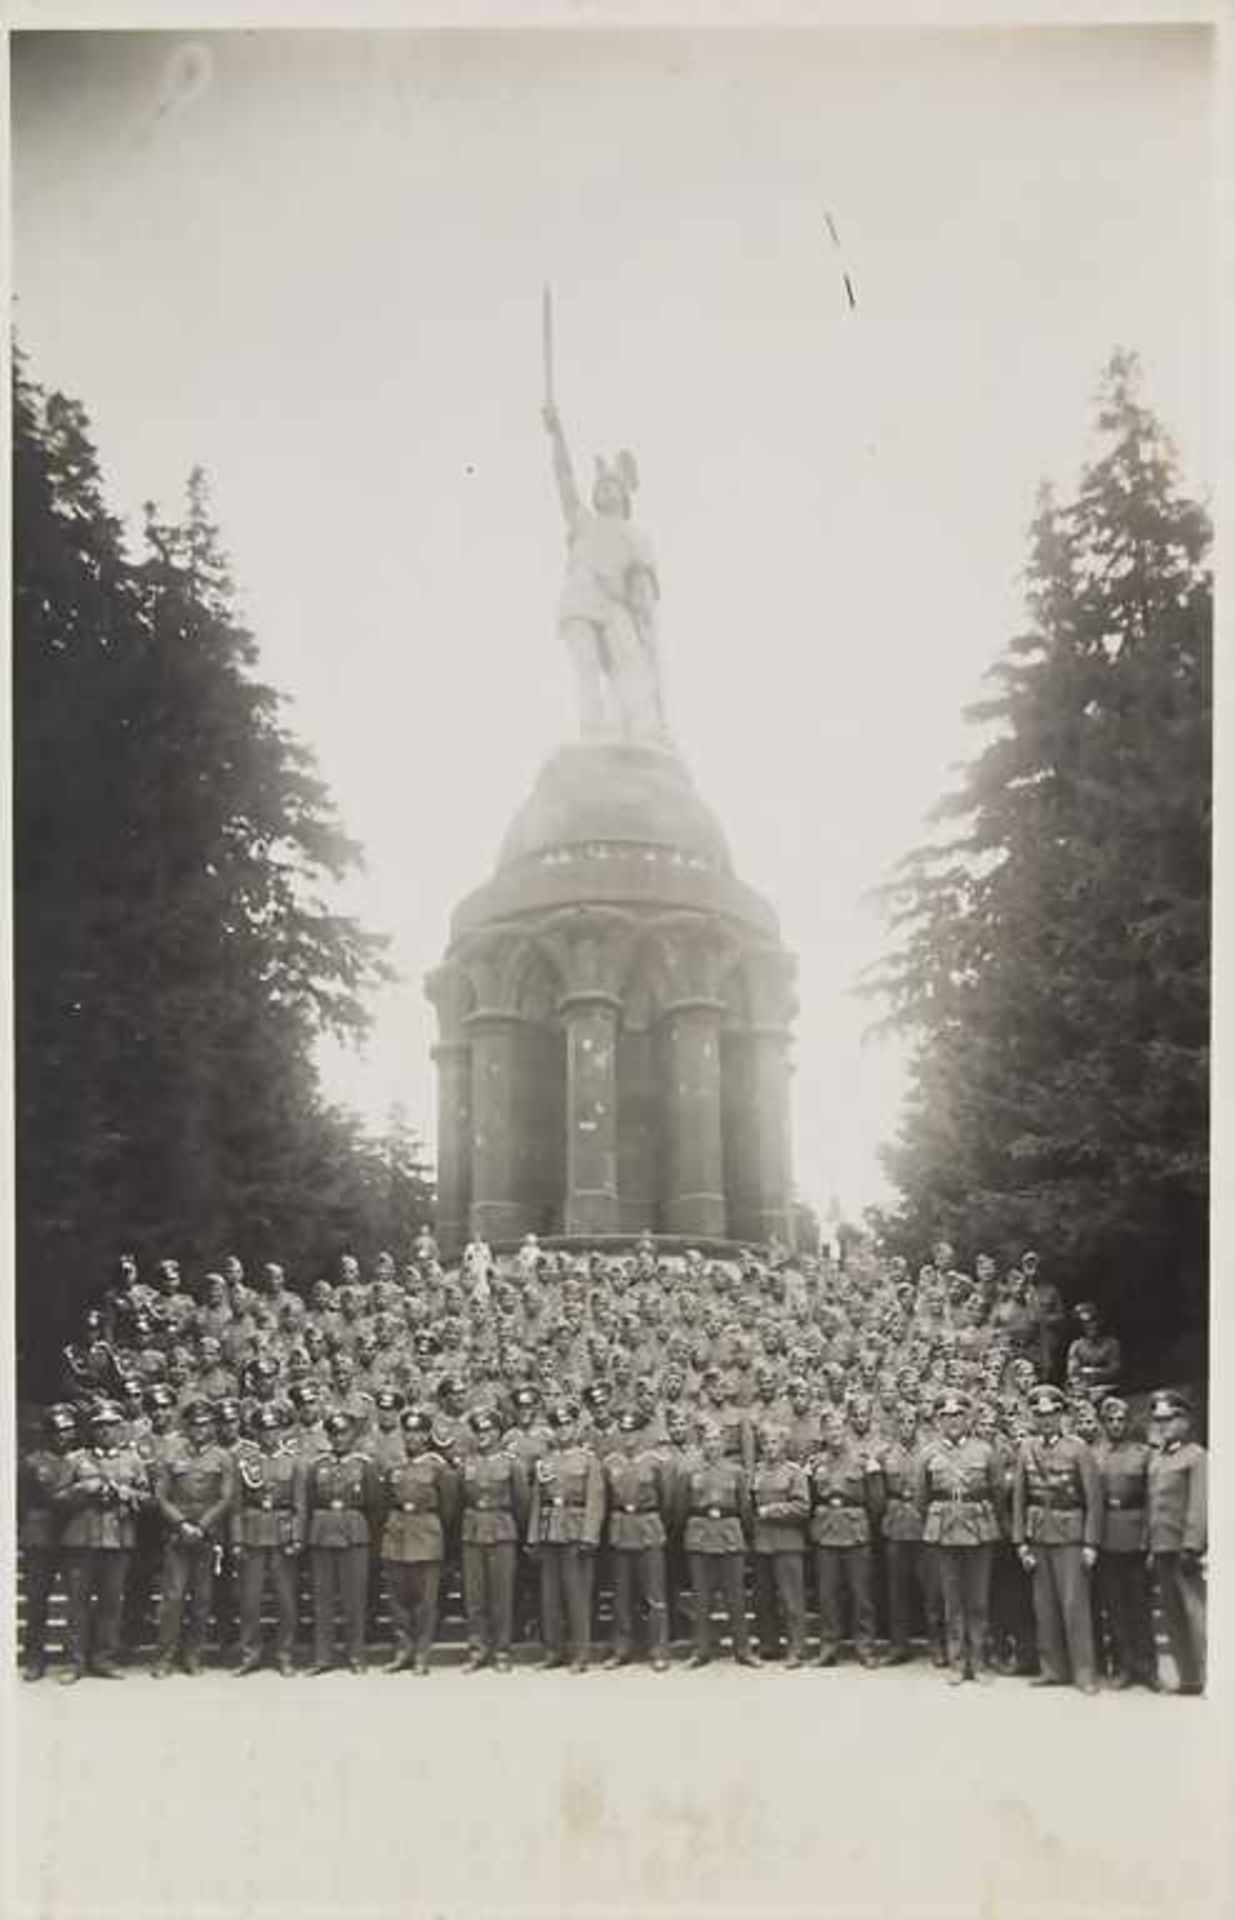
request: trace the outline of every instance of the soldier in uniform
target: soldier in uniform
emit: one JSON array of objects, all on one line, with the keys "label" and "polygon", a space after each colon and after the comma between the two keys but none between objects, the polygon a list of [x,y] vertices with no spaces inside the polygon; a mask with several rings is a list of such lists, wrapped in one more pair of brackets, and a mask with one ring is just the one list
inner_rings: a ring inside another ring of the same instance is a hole
[{"label": "soldier in uniform", "polygon": [[1191,1413],[1186,1399],[1172,1390],[1162,1390],[1151,1396],[1150,1417],[1158,1444],[1151,1453],[1147,1470],[1147,1539],[1171,1649],[1178,1673],[1178,1693],[1197,1696],[1204,1691],[1206,1672],[1206,1605],[1203,1562],[1207,1544],[1207,1458],[1205,1450],[1191,1436]]},{"label": "soldier in uniform", "polygon": [[252,1442],[241,1449],[236,1460],[236,1493],[232,1532],[238,1557],[238,1583],[241,1658],[235,1676],[244,1678],[261,1668],[261,1605],[267,1587],[273,1591],[276,1615],[275,1661],[280,1675],[292,1676],[297,1623],[298,1567],[303,1544],[298,1494],[299,1458],[284,1436],[277,1408],[265,1404],[254,1414]]},{"label": "soldier in uniform", "polygon": [[1069,1391],[1084,1395],[1095,1403],[1117,1389],[1121,1367],[1121,1351],[1118,1339],[1104,1330],[1099,1310],[1093,1302],[1085,1301],[1075,1306],[1074,1316],[1082,1331],[1068,1348],[1065,1372],[1066,1384]]},{"label": "soldier in uniform", "polygon": [[535,1553],[540,1573],[544,1668],[564,1666],[569,1648],[571,1672],[586,1673],[590,1658],[595,1557],[605,1516],[605,1481],[597,1454],[578,1439],[576,1407],[568,1403],[552,1410],[549,1417],[555,1441],[537,1460],[532,1475],[528,1543]]},{"label": "soldier in uniform", "polygon": [[149,1476],[137,1452],[120,1441],[124,1418],[115,1402],[102,1401],[94,1409],[89,1420],[90,1445],[68,1455],[70,1471],[53,1499],[68,1515],[60,1541],[67,1584],[69,1663],[60,1677],[63,1685],[82,1679],[88,1664],[95,1676],[112,1679],[125,1677],[117,1662],[125,1588],[136,1535],[136,1516],[150,1496]]},{"label": "soldier in uniform", "polygon": [[1068,1684],[1069,1672],[1079,1690],[1089,1695],[1097,1692],[1089,1577],[1096,1563],[1102,1528],[1102,1491],[1092,1451],[1084,1441],[1063,1432],[1064,1397],[1058,1388],[1046,1383],[1033,1389],[1028,1402],[1038,1432],[1021,1443],[1013,1481],[1012,1536],[1026,1570],[1033,1575],[1033,1597],[1041,1671],[1030,1684],[1044,1686]]},{"label": "soldier in uniform", "polygon": [[[130,1564],[124,1615],[124,1639],[131,1649],[143,1642],[152,1612],[155,1575],[162,1555],[163,1525],[153,1500],[136,1515],[136,1544]],[[157,1470],[165,1460],[186,1447],[186,1441],[177,1424],[177,1395],[170,1386],[160,1383],[150,1388],[145,1397],[149,1415],[145,1430],[134,1440],[135,1448],[145,1464],[153,1487]]]},{"label": "soldier in uniform", "polygon": [[44,1443],[28,1453],[22,1461],[19,1479],[19,1539],[25,1579],[26,1616],[23,1675],[28,1682],[42,1679],[47,1663],[45,1644],[49,1598],[59,1562],[59,1544],[63,1515],[57,1504],[57,1495],[67,1484],[72,1472],[69,1457],[76,1441],[77,1423],[72,1407],[59,1403],[48,1408],[43,1421]]},{"label": "soldier in uniform", "polygon": [[702,1461],[683,1472],[680,1489],[685,1519],[684,1542],[692,1587],[694,1648],[689,1665],[702,1668],[712,1659],[711,1610],[714,1588],[721,1586],[732,1634],[735,1660],[746,1667],[760,1664],[750,1648],[745,1599],[746,1535],[751,1519],[749,1483],[741,1462],[725,1457],[725,1436],[719,1424],[710,1420],[701,1431]]},{"label": "soldier in uniform", "polygon": [[842,1609],[847,1593],[852,1617],[852,1639],[857,1660],[866,1668],[876,1665],[872,1542],[883,1490],[879,1465],[869,1447],[849,1431],[845,1416],[834,1408],[824,1415],[822,1447],[807,1466],[812,1506],[808,1535],[814,1549],[820,1624],[819,1666],[833,1666],[837,1662],[842,1634]]},{"label": "soldier in uniform", "polygon": [[458,1477],[444,1456],[433,1447],[433,1416],[424,1410],[408,1409],[401,1415],[406,1457],[391,1461],[382,1474],[385,1515],[380,1552],[394,1634],[394,1651],[385,1671],[398,1672],[411,1665],[416,1676],[427,1676],[437,1626],[438,1604],[446,1531],[453,1522],[458,1496]]},{"label": "soldier in uniform", "polygon": [[917,1502],[918,1475],[924,1443],[920,1434],[920,1408],[913,1400],[902,1400],[896,1411],[896,1436],[883,1450],[881,1460],[884,1488],[884,1501],[880,1523],[884,1546],[889,1640],[888,1664],[901,1664],[911,1659],[910,1633],[915,1611],[921,1610],[935,1665],[946,1665],[942,1595],[933,1556],[923,1545],[923,1517]]},{"label": "soldier in uniform", "polygon": [[1116,1688],[1126,1688],[1139,1684],[1156,1691],[1158,1682],[1145,1563],[1148,1445],[1128,1435],[1128,1403],[1118,1396],[1108,1396],[1099,1407],[1102,1435],[1093,1450],[1103,1497],[1102,1528],[1096,1574],[1098,1595],[1104,1622],[1117,1659]]},{"label": "soldier in uniform", "polygon": [[662,1445],[651,1443],[638,1411],[633,1409],[619,1417],[621,1443],[607,1454],[603,1463],[609,1509],[608,1535],[613,1569],[614,1644],[605,1666],[615,1668],[629,1663],[635,1645],[635,1608],[640,1598],[645,1606],[652,1668],[658,1673],[668,1670],[668,1608],[666,1582],[666,1517],[671,1507],[671,1480]]},{"label": "soldier in uniform", "polygon": [[804,1654],[806,1619],[804,1572],[806,1529],[810,1513],[810,1480],[805,1468],[787,1457],[787,1435],[782,1427],[768,1426],[760,1428],[759,1457],[752,1480],[753,1533],[760,1657],[766,1659],[781,1649],[780,1624],[784,1626],[786,1668],[800,1667]]},{"label": "soldier in uniform", "polygon": [[301,1465],[298,1492],[298,1536],[308,1544],[312,1579],[314,1622],[314,1660],[310,1672],[317,1675],[333,1668],[336,1606],[342,1611],[347,1664],[353,1674],[365,1671],[364,1635],[372,1520],[378,1505],[377,1475],[369,1457],[352,1446],[354,1424],[347,1414],[335,1410],[326,1417],[325,1428],[330,1451]]},{"label": "soldier in uniform", "polygon": [[923,1450],[918,1469],[916,1500],[923,1517],[923,1543],[936,1553],[944,1610],[950,1684],[984,1680],[993,1545],[1001,1536],[1000,1512],[1003,1490],[997,1460],[989,1443],[969,1434],[970,1402],[959,1390],[948,1390],[936,1401],[936,1420],[940,1431]]},{"label": "soldier in uniform", "polygon": [[[214,1579],[222,1553],[224,1525],[235,1498],[235,1465],[231,1456],[214,1440],[212,1411],[204,1401],[194,1401],[184,1408],[185,1445],[161,1459],[154,1470],[154,1502],[166,1528],[162,1566],[158,1629],[158,1656],[151,1673],[162,1678],[172,1672],[178,1652],[183,1654],[184,1670],[192,1676],[200,1672],[201,1654],[211,1610]],[[191,1624],[185,1628],[185,1600],[191,1605]]]},{"label": "soldier in uniform", "polygon": [[469,1420],[475,1447],[461,1458],[463,1587],[470,1647],[464,1671],[473,1672],[492,1662],[497,1671],[509,1671],[513,1618],[514,1579],[519,1539],[526,1523],[529,1502],[527,1474],[521,1460],[500,1448],[500,1421],[495,1411],[477,1409]]},{"label": "soldier in uniform", "polygon": [[305,1462],[330,1449],[323,1422],[320,1389],[315,1381],[306,1380],[297,1383],[289,1389],[289,1401],[293,1409],[294,1419],[287,1436],[287,1443],[300,1461]]}]

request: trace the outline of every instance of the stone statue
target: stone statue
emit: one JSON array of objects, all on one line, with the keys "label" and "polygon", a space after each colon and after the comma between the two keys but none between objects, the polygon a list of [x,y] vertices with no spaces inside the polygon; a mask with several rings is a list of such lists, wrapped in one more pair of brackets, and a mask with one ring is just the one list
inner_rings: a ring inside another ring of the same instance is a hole
[{"label": "stone statue", "polygon": [[656,615],[659,588],[655,564],[645,535],[631,522],[631,504],[639,480],[633,456],[623,450],[610,465],[598,457],[590,506],[583,504],[559,417],[550,397],[543,408],[543,421],[551,439],[554,470],[567,529],[568,551],[566,577],[559,610],[559,625],[578,675],[582,736],[589,741],[615,741],[669,747],[665,722]]}]

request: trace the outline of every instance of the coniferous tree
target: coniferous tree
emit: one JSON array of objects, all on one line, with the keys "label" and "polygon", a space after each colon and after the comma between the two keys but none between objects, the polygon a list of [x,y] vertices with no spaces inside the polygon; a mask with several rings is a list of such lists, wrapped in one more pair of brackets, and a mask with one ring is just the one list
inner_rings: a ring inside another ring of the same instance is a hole
[{"label": "coniferous tree", "polygon": [[128,556],[121,526],[106,508],[98,460],[81,406],[33,386],[19,360],[14,409],[14,838],[20,1320],[27,1350],[65,1338],[84,1299],[97,1290],[103,1264],[124,1245],[199,1260],[246,1239],[265,1257],[306,1257],[330,1185],[359,1192],[349,1157],[364,1146],[363,1129],[321,1108],[312,1048],[320,1032],[357,1036],[365,1027],[364,992],[384,974],[383,942],[329,905],[328,889],[358,863],[310,755],[281,725],[279,697],[255,678],[256,644],[237,617],[200,470],[190,477],[184,524],[167,524],[148,508],[140,558]]},{"label": "coniferous tree", "polygon": [[1205,563],[1211,532],[1204,512],[1179,492],[1170,444],[1139,396],[1136,360],[1119,353],[1108,368],[1098,416],[1102,447],[1069,505],[1041,493],[1028,568],[1029,625],[992,670],[993,693],[970,711],[992,736],[935,815],[942,832],[903,861],[886,894],[896,945],[870,984],[888,1002],[888,1020],[916,1041],[913,1081],[901,1137],[886,1155],[903,1207],[883,1228],[923,1246],[941,1231],[958,1245],[1011,1252],[1031,1241],[1047,1246],[1072,1283],[1118,1299],[1126,1324],[1150,1333],[1198,1322],[1203,1313],[1208,1175],[1211,580]]}]

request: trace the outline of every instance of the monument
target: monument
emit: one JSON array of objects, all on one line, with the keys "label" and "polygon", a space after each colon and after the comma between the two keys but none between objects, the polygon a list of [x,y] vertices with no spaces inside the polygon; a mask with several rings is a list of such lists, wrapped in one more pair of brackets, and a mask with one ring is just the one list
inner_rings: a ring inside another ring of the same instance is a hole
[{"label": "monument", "polygon": [[772,907],[735,875],[722,828],[699,795],[667,729],[658,629],[659,580],[650,546],[631,516],[639,473],[630,453],[598,461],[589,504],[580,493],[552,393],[551,321],[546,297],[546,426],[567,533],[567,565],[558,623],[578,680],[580,737],[552,754],[506,833],[492,877],[456,907],[444,960],[425,983],[438,1018],[438,1241],[447,1257],[475,1235],[498,1247],[530,1233],[597,1240],[651,1231],[695,1240],[793,1243],[788,1051],[796,1006],[793,961],[782,945]]}]

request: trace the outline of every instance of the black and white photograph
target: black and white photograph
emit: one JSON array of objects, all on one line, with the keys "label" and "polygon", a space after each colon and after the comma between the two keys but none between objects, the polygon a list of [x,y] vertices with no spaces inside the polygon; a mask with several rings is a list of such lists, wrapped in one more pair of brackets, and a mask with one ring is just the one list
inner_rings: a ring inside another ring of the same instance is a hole
[{"label": "black and white photograph", "polygon": [[1211,1042],[1223,969],[1214,826],[1214,583],[1224,455],[1224,31],[1220,9],[825,10],[388,9],[308,23],[255,3],[242,17],[32,9],[9,33],[11,1343],[5,1565],[6,1911],[27,1920],[406,1920],[861,1916],[1216,1920],[1234,1896],[1224,1636],[1209,1675],[1209,1464],[1230,1508],[1210,1281],[1233,1242],[1211,1205],[1223,1134]]}]

